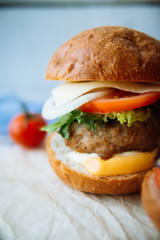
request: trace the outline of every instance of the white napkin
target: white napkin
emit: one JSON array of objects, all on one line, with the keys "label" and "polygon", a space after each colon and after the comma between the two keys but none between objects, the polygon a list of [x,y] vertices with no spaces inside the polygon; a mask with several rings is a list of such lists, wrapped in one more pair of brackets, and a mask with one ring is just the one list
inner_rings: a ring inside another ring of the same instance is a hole
[{"label": "white napkin", "polygon": [[159,235],[142,208],[139,195],[135,194],[123,196],[95,195],[80,192],[69,187],[61,182],[49,166],[47,154],[44,148],[33,150],[27,150],[20,147],[8,145],[0,145],[0,240],[65,240],[77,240],[81,239],[86,240],[91,240],[102,239],[100,240],[119,239],[127,240],[129,239],[140,240],[159,239]]}]

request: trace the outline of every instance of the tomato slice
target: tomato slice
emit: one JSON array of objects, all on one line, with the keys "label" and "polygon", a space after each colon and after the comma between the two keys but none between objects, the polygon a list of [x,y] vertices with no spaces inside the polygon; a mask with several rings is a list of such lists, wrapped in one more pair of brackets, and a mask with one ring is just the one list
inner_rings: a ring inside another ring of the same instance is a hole
[{"label": "tomato slice", "polygon": [[141,94],[137,94],[129,92],[118,90],[113,94],[102,98],[101,98],[93,100],[87,103],[86,103],[79,108],[81,111],[91,113],[98,113],[102,114],[114,112],[120,112],[135,109],[146,106],[152,104],[160,99],[160,93],[158,92],[145,93]]},{"label": "tomato slice", "polygon": [[160,189],[160,168],[156,168],[155,175],[155,182],[159,189]]}]

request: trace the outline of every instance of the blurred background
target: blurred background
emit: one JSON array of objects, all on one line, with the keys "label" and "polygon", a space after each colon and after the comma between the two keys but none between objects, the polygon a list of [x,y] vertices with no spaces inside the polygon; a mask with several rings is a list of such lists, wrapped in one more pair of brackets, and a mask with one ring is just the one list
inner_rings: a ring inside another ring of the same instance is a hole
[{"label": "blurred background", "polygon": [[88,29],[106,25],[111,25],[124,26],[142,31],[156,38],[160,39],[160,0],[153,1],[149,0],[144,1],[130,0],[81,0],[38,0],[28,1],[0,0],[0,134],[4,136],[7,132],[7,125],[12,116],[20,110],[20,102],[22,101],[26,103],[30,111],[35,111],[40,112],[44,102],[49,96],[52,88],[60,83],[51,81],[45,81],[45,71],[50,58],[56,49],[67,40],[82,31]]}]

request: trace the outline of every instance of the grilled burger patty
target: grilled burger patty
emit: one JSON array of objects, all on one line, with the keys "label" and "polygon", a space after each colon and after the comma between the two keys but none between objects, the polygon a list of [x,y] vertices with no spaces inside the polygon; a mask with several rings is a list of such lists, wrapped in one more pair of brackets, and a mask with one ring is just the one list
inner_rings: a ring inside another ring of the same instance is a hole
[{"label": "grilled burger patty", "polygon": [[91,130],[88,126],[84,126],[83,124],[79,124],[76,120],[71,124],[69,128],[70,136],[70,140],[66,139],[65,142],[66,145],[78,152],[85,153],[97,153],[101,158],[106,159],[112,157],[115,153],[119,153],[127,151],[134,151],[147,152],[151,151],[157,147],[158,141],[158,137],[160,134],[160,117],[157,117],[157,113],[152,113],[148,120],[145,122],[134,122],[130,128],[125,124],[121,124],[117,121],[113,120],[107,123],[104,123],[102,128],[97,124],[95,124],[95,131]]}]

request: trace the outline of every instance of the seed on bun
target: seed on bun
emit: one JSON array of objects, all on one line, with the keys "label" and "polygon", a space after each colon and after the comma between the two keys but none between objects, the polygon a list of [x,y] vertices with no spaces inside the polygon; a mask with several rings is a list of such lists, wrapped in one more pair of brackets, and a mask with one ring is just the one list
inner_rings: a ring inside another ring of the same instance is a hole
[{"label": "seed on bun", "polygon": [[43,130],[54,134],[48,137],[47,144],[47,149],[50,163],[56,173],[62,181],[75,188],[87,192],[101,194],[125,194],[135,192],[140,190],[142,181],[145,174],[153,167],[160,137],[160,51],[160,41],[157,40],[141,32],[123,27],[112,27],[106,26],[82,32],[65,43],[58,49],[52,57],[49,63],[46,74],[46,79],[53,80],[66,81],[56,88],[52,90],[52,96],[45,102],[42,112],[43,117],[47,119],[53,120],[60,117],[57,121],[43,128]]}]

